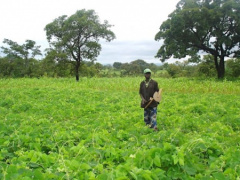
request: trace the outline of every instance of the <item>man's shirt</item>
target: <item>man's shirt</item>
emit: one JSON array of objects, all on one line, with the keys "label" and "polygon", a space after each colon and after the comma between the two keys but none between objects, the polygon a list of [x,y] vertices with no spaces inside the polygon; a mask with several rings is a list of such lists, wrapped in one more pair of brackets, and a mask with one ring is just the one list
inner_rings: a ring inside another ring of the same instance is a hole
[{"label": "man's shirt", "polygon": [[[157,90],[157,92],[159,91],[158,84],[157,82],[152,79],[150,79],[148,83],[145,80],[140,83],[140,87],[139,92],[141,96],[142,94],[142,97],[148,102],[143,103],[142,101],[141,103],[141,107],[143,108],[147,105],[150,100],[150,97],[153,97],[153,95]],[[153,101],[152,102],[149,106],[150,107],[157,107],[158,103],[159,102]]]}]

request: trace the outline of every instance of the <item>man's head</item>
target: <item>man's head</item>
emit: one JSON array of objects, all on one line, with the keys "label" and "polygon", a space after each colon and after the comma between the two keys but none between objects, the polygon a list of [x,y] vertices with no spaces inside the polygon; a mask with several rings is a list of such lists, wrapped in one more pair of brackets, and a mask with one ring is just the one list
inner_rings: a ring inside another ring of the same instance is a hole
[{"label": "man's head", "polygon": [[144,70],[144,74],[146,79],[150,79],[151,75],[151,70],[147,68],[147,69]]}]

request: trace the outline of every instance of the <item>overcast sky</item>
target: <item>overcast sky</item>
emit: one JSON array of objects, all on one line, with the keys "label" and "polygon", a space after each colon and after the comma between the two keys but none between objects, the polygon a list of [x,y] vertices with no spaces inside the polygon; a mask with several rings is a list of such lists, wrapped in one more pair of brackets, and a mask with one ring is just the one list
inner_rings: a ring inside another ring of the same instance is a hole
[{"label": "overcast sky", "polygon": [[102,44],[102,50],[100,54],[97,58],[97,62],[104,64],[116,62],[130,62],[137,59],[142,59],[149,63],[151,62],[156,63],[160,62],[158,59],[154,58],[161,44],[154,40],[155,34],[157,33],[162,22],[166,20],[169,14],[174,11],[179,0],[1,0],[0,13],[0,46],[2,46],[4,38],[17,42],[19,44],[23,44],[27,39],[34,40],[39,45],[41,45],[42,53],[44,49],[49,47],[46,38],[46,32],[44,31],[44,27],[60,16],[65,15],[70,16],[78,10],[84,9],[88,10],[91,9],[95,10],[101,21],[108,20],[109,24],[115,25],[110,29],[116,34],[116,39],[106,44],[105,40]]}]

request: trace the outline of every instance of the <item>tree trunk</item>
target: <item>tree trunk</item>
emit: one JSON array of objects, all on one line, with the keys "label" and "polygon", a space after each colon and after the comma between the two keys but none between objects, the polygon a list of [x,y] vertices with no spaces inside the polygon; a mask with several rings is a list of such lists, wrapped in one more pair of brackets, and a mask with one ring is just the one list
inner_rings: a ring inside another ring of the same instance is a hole
[{"label": "tree trunk", "polygon": [[220,60],[218,63],[218,56],[216,55],[214,55],[215,67],[216,67],[218,79],[223,79],[224,78],[225,70],[224,60],[224,56],[220,56]]},{"label": "tree trunk", "polygon": [[225,67],[224,62],[224,58],[222,55],[220,58],[220,63],[218,75],[218,79],[223,79],[225,74]]},{"label": "tree trunk", "polygon": [[76,80],[78,83],[79,79],[79,73],[80,61],[76,61]]}]

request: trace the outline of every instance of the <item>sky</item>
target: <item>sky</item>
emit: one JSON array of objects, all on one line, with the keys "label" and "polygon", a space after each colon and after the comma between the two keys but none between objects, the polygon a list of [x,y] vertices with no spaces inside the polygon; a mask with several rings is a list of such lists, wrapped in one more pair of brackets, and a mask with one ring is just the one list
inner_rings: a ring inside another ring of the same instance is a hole
[{"label": "sky", "polygon": [[116,34],[116,39],[110,42],[101,41],[102,50],[100,54],[97,58],[97,62],[104,64],[111,64],[115,62],[120,62],[124,63],[133,61],[139,59],[141,59],[149,63],[160,63],[160,60],[154,57],[161,45],[161,42],[155,41],[154,38],[158,31],[160,26],[168,17],[168,15],[174,11],[179,0],[1,0],[0,13],[0,46],[4,46],[3,41],[5,38],[16,42],[19,44],[23,44],[27,39],[35,41],[37,45],[40,45],[43,54],[45,49],[49,47],[46,37],[46,31],[44,31],[45,26],[60,16],[65,15],[70,16],[78,10],[84,9],[88,10],[93,9],[99,17],[101,22],[107,20],[109,24],[114,25],[111,29]]}]

